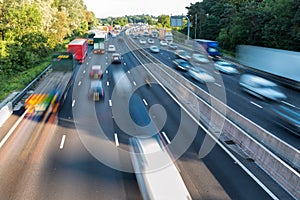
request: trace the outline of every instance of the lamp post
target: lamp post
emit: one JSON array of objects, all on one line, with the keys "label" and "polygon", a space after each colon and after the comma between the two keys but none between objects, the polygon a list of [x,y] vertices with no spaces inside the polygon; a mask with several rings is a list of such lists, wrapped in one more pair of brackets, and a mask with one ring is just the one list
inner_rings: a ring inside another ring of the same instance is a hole
[{"label": "lamp post", "polygon": [[189,40],[190,30],[190,20],[187,16],[183,16],[188,20],[187,25],[188,28],[187,33],[187,40]]}]

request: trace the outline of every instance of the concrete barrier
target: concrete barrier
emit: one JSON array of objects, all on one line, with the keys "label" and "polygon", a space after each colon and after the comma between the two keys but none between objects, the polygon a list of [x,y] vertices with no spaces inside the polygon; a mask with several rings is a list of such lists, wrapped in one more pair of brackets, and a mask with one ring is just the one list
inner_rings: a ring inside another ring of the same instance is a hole
[{"label": "concrete barrier", "polygon": [[[213,97],[193,84],[171,68],[162,64],[158,64],[158,67],[150,67],[144,66],[167,88],[173,88],[172,91],[176,97],[195,118],[199,120],[209,128],[209,130],[218,130],[222,123],[221,132],[236,143],[242,149],[261,167],[276,181],[281,185],[293,196],[298,199],[300,199],[300,174],[285,162],[286,161],[294,167],[299,167],[299,159],[300,161],[299,151],[268,132],[233,110],[217,99]],[[148,60],[150,58],[155,61],[155,57],[147,56]],[[272,152],[274,152],[280,156],[279,157]]]},{"label": "concrete barrier", "polygon": [[13,110],[12,103],[10,102],[8,103],[0,109],[0,127],[2,127],[2,126],[5,122],[11,115],[13,112]]}]

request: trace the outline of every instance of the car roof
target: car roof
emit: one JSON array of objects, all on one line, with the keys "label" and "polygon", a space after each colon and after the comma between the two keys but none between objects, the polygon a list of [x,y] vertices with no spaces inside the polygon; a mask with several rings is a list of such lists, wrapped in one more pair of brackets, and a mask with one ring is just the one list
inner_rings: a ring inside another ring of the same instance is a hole
[{"label": "car roof", "polygon": [[100,70],[101,69],[101,65],[93,65],[92,68],[92,70]]},{"label": "car roof", "polygon": [[99,80],[92,80],[90,86],[91,84],[91,88],[100,87],[102,87],[102,82]]},{"label": "car roof", "polygon": [[276,86],[278,85],[273,82],[261,77],[255,75],[249,74],[244,74],[241,76],[241,80],[251,80],[253,82],[258,83],[262,85],[269,86]]}]

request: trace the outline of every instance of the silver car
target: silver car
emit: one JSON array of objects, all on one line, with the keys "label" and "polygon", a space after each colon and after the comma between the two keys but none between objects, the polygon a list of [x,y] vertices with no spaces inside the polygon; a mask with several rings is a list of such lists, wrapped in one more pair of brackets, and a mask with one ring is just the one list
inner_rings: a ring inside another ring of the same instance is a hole
[{"label": "silver car", "polygon": [[282,92],[279,90],[278,85],[273,82],[258,76],[249,74],[243,74],[240,78],[239,83],[243,90],[261,99],[266,100],[280,101],[286,99],[286,95]]},{"label": "silver car", "polygon": [[215,78],[207,71],[201,68],[196,67],[192,67],[188,69],[188,72],[191,77],[198,81],[202,83],[210,83],[215,82]]},{"label": "silver car", "polygon": [[240,72],[238,71],[236,66],[230,63],[223,61],[216,61],[214,64],[216,69],[221,72],[225,73],[226,74],[237,74]]}]

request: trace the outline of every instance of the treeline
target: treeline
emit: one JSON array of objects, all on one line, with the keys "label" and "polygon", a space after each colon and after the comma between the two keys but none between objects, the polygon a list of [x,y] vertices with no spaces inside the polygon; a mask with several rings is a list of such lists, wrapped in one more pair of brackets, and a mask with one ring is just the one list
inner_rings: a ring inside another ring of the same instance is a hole
[{"label": "treeline", "polygon": [[99,23],[93,12],[89,12],[84,4],[83,0],[22,0],[18,1],[14,0],[2,0],[0,6],[0,73],[1,77],[10,75],[30,69],[32,67],[45,57],[49,56],[54,51],[61,48],[61,46],[66,38],[70,38],[78,36],[85,36],[88,30]]},{"label": "treeline", "polygon": [[[300,0],[203,0],[202,2],[198,2],[187,7],[188,11],[188,16],[191,22],[191,37],[194,37],[194,32],[196,28],[196,37],[219,41],[222,48],[229,50],[235,50],[236,45],[241,44],[245,44],[269,47],[289,50],[300,51]],[[186,28],[184,28],[184,32],[186,33]]]}]

